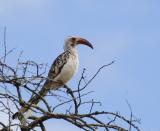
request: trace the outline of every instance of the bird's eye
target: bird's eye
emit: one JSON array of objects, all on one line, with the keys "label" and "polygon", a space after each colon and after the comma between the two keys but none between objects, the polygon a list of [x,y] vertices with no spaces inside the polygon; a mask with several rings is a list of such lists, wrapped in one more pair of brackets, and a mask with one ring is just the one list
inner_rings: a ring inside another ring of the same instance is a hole
[{"label": "bird's eye", "polygon": [[72,42],[75,42],[75,38],[73,36],[71,39]]}]

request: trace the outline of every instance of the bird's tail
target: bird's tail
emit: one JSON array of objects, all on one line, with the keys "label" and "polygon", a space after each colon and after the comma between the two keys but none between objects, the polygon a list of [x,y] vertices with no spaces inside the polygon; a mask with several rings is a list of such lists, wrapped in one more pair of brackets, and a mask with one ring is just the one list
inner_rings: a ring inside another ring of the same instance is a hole
[{"label": "bird's tail", "polygon": [[50,87],[48,79],[44,84],[44,85],[40,91],[29,100],[26,106],[22,107],[21,108],[19,111],[14,114],[13,113],[12,119],[17,119],[17,118],[21,121],[23,121],[30,117],[32,114],[33,110],[30,108],[34,105],[37,105],[44,97],[48,92],[50,89]]}]

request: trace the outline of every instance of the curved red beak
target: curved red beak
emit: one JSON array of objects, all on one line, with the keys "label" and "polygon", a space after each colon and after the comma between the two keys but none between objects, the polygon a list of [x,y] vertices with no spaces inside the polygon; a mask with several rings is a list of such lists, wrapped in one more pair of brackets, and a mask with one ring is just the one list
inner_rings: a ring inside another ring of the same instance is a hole
[{"label": "curved red beak", "polygon": [[77,40],[76,39],[78,45],[79,44],[83,44],[93,49],[93,45],[87,40],[83,38],[76,38]]}]

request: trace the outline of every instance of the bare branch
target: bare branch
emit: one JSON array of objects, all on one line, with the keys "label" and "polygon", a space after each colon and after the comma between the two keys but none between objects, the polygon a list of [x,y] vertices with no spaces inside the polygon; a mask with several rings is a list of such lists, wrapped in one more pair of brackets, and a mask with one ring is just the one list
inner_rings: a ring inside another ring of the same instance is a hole
[{"label": "bare branch", "polygon": [[[88,85],[97,77],[99,73],[102,69],[106,68],[114,63],[113,61],[106,65],[101,66],[88,81],[86,81],[85,72],[86,69],[83,70],[79,81],[77,84],[77,88],[74,90],[67,85],[63,86],[65,87],[52,92],[51,90],[47,96],[43,97],[38,94],[44,83],[49,78],[45,78],[47,66],[43,64],[39,64],[33,61],[21,61],[20,58],[22,53],[18,56],[18,60],[15,62],[16,66],[11,65],[7,63],[10,53],[14,51],[14,49],[12,49],[7,52],[6,39],[6,27],[4,30],[4,55],[0,59],[0,115],[4,114],[7,119],[8,117],[8,123],[3,123],[3,121],[0,117],[0,131],[11,131],[13,127],[20,129],[24,131],[34,130],[38,128],[43,131],[47,131],[47,121],[54,119],[60,119],[65,121],[85,131],[93,131],[102,130],[102,129],[107,131],[111,130],[120,131],[131,131],[132,129],[140,131],[137,125],[139,121],[133,118],[133,112],[129,103],[127,102],[130,109],[131,114],[129,118],[123,116],[118,113],[103,111],[95,109],[95,107],[103,105],[99,101],[95,101],[90,95],[94,92],[87,89]],[[27,122],[24,126],[21,119],[15,121],[10,118],[16,111],[20,111],[21,107],[24,107],[33,111],[33,116],[27,118]],[[35,95],[39,95],[42,101],[39,105],[35,105],[31,103],[27,103],[29,99]],[[120,126],[119,120],[125,127]],[[85,113],[81,109],[85,107]]]}]

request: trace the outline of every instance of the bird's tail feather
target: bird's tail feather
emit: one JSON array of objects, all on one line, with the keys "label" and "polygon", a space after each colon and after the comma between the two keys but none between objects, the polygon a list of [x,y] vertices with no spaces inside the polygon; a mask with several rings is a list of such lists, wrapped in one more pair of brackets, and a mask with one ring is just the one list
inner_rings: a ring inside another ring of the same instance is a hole
[{"label": "bird's tail feather", "polygon": [[49,83],[47,80],[44,85],[40,91],[30,99],[26,107],[23,107],[17,112],[12,116],[12,119],[17,119],[17,118],[23,121],[22,119],[26,119],[25,120],[31,116],[33,111],[30,109],[32,106],[32,105],[36,105],[41,101],[39,100],[43,99],[43,97],[47,94],[50,89],[49,88]]}]

